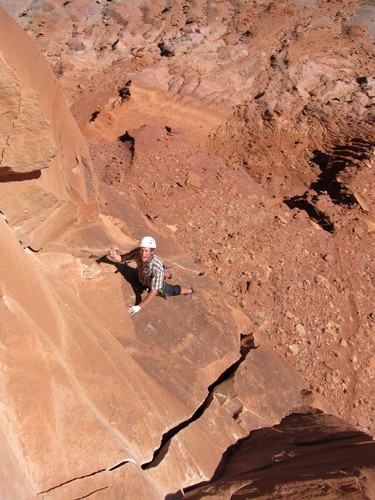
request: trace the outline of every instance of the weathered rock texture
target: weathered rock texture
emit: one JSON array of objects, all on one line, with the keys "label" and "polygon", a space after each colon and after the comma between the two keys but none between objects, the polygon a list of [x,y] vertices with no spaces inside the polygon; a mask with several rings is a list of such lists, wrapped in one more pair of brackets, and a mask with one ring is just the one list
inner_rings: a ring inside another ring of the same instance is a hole
[{"label": "weathered rock texture", "polygon": [[374,6],[370,1],[294,1],[270,2],[146,2],[68,3],[61,9],[55,1],[46,6],[30,4],[19,19],[48,56],[62,85],[67,90],[72,110],[89,142],[99,177],[126,193],[155,227],[189,248],[194,259],[234,297],[252,320],[252,332],[263,330],[276,348],[306,376],[312,388],[328,396],[342,416],[365,431],[374,432],[373,283],[374,194],[372,189],[374,161]]},{"label": "weathered rock texture", "polygon": [[61,231],[76,222],[98,214],[97,182],[93,174],[88,150],[70,113],[51,69],[34,44],[30,43],[22,30],[15,24],[13,20],[2,12],[0,40],[2,54],[0,62],[2,90],[0,127],[1,133],[1,151],[0,170],[2,211],[17,234],[23,245],[38,250],[52,238],[56,238]]},{"label": "weathered rock texture", "polygon": [[[42,169],[48,167],[57,152],[51,125],[46,118],[37,93],[23,86],[14,72],[4,59],[1,59],[1,84],[3,91],[1,115],[2,115],[1,132],[1,171],[3,175],[9,172],[14,173],[27,173],[38,172]],[[38,132],[34,133],[35,122],[39,124]]]},{"label": "weathered rock texture", "polygon": [[[373,181],[373,49],[371,45],[373,6],[356,1],[234,2],[94,2],[87,0],[36,2],[0,2],[37,42],[52,64],[55,76],[34,44],[6,14],[0,12],[0,79],[4,91],[0,99],[0,220],[1,396],[2,406],[0,446],[7,465],[0,468],[2,498],[162,498],[211,479],[226,450],[253,430],[277,425],[294,408],[307,405],[341,416],[363,430],[374,432],[373,281],[374,193],[369,187]],[[159,255],[172,266],[173,280],[195,287],[194,297],[156,300],[135,317],[125,316],[125,306],[134,302],[132,267],[111,265],[104,257],[111,242],[126,252],[147,232],[156,236]],[[366,442],[363,448],[358,446],[355,467],[365,466],[371,492],[373,447],[368,436],[350,428],[349,434]],[[293,470],[287,488],[276,470],[275,492],[302,491]],[[58,87],[64,87],[74,114],[89,143],[98,183],[87,147]],[[331,416],[316,417],[308,431],[319,438]],[[259,447],[274,457],[267,430],[262,430]],[[346,481],[335,472],[335,487],[352,488],[354,473]],[[278,456],[295,453],[288,442],[279,442]],[[329,439],[342,438],[340,425],[332,424]],[[350,441],[342,447],[343,464],[353,449]],[[222,482],[222,498],[230,498],[233,490]],[[303,420],[287,419],[293,433]],[[360,457],[364,447],[372,455],[366,464]],[[306,469],[296,458],[292,465]],[[316,454],[326,456],[324,445]]]},{"label": "weathered rock texture", "polygon": [[[221,291],[205,275],[199,279],[202,290],[197,299],[180,298],[167,303],[160,301],[133,320],[124,316],[124,304],[133,300],[130,284],[132,269],[126,269],[114,276],[114,265],[89,259],[89,252],[99,258],[112,240],[126,250],[135,245],[133,231],[137,236],[150,230],[145,220],[120,196],[103,188],[101,201],[107,209],[97,218],[98,196],[87,150],[60,93],[55,79],[35,47],[5,14],[1,13],[2,82],[9,90],[5,96],[3,123],[4,136],[2,160],[6,162],[0,184],[1,198],[1,335],[2,397],[4,410],[2,418],[1,454],[8,459],[6,469],[1,469],[2,498],[30,498],[40,494],[43,498],[75,498],[104,490],[106,498],[116,498],[125,488],[134,499],[142,489],[149,498],[162,497],[169,492],[211,476],[224,450],[248,431],[220,402],[206,401],[208,390],[239,357],[239,330],[247,321],[238,319],[232,305],[222,300]],[[280,400],[271,406],[265,422],[276,423],[288,409],[301,401],[300,390],[307,385],[295,374],[296,382],[279,387]],[[180,252],[159,236],[159,250],[172,260],[182,261]],[[182,268],[178,278],[196,284],[196,280]],[[21,108],[27,103],[36,123],[24,116]],[[222,430],[219,440],[212,422],[222,421]],[[196,413],[202,405],[209,407],[200,416]],[[200,274],[192,262],[190,273]],[[28,62],[22,65],[21,52]],[[187,425],[194,414],[194,424]]]},{"label": "weathered rock texture", "polygon": [[253,498],[276,499],[288,496],[294,498],[335,498],[346,497],[371,499],[375,493],[374,486],[375,444],[370,436],[358,431],[338,418],[304,407],[283,419],[279,425],[266,429],[255,431],[227,452],[215,474],[215,480],[210,484],[199,486],[186,493],[183,498],[196,499],[211,498],[226,499]]}]

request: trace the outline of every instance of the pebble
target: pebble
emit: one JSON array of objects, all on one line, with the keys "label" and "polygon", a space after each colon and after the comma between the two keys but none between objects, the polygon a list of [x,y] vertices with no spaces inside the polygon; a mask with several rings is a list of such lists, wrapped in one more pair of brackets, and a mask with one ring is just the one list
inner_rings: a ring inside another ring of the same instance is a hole
[{"label": "pebble", "polygon": [[332,255],[328,254],[324,255],[323,254],[323,258],[326,262],[331,263],[335,260],[334,259]]},{"label": "pebble", "polygon": [[325,277],[321,275],[317,275],[315,278],[315,282],[322,285],[327,286],[329,285],[329,280]]},{"label": "pebble", "polygon": [[301,324],[297,324],[295,328],[296,332],[302,335],[306,333],[304,326]]},{"label": "pebble", "polygon": [[276,215],[275,217],[275,221],[279,222],[284,225],[288,224],[288,221],[283,217],[279,215]]},{"label": "pebble", "polygon": [[340,346],[344,347],[345,348],[349,347],[348,346],[348,345],[345,339],[341,338],[340,341]]},{"label": "pebble", "polygon": [[299,347],[295,344],[293,344],[288,346],[290,350],[293,354],[293,355],[297,355],[299,351]]},{"label": "pebble", "polygon": [[369,207],[360,194],[356,192],[353,192],[352,195],[353,198],[356,203],[361,207],[364,212],[369,212]]},{"label": "pebble", "polygon": [[371,233],[375,232],[375,223],[373,221],[367,220],[365,221],[368,227],[368,232]]},{"label": "pebble", "polygon": [[329,321],[324,329],[324,332],[330,335],[334,335],[338,333],[340,330],[340,326],[334,322],[333,321]]}]

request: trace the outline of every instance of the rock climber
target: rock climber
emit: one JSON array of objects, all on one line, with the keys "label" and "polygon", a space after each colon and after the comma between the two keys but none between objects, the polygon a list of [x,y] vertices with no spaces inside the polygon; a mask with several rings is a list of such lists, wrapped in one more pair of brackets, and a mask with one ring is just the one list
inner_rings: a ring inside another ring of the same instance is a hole
[{"label": "rock climber", "polygon": [[166,275],[165,268],[162,263],[154,253],[156,246],[156,242],[154,238],[150,236],[146,236],[141,239],[138,247],[124,254],[118,254],[116,249],[111,249],[109,256],[114,262],[123,264],[133,259],[137,265],[138,277],[142,291],[148,291],[147,296],[143,299],[139,305],[128,305],[127,313],[131,315],[137,313],[149,303],[156,296],[167,298],[172,296],[183,295],[190,297],[194,292],[193,288],[183,288],[179,285],[171,285],[165,281]]}]

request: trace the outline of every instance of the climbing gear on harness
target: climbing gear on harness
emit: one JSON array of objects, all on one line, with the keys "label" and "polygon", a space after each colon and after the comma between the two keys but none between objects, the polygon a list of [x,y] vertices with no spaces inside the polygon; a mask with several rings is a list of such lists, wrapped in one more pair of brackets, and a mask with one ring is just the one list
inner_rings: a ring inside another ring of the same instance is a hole
[{"label": "climbing gear on harness", "polygon": [[163,288],[158,290],[157,292],[157,296],[166,299],[168,298],[168,294],[167,296],[164,291],[164,286],[163,284]]}]

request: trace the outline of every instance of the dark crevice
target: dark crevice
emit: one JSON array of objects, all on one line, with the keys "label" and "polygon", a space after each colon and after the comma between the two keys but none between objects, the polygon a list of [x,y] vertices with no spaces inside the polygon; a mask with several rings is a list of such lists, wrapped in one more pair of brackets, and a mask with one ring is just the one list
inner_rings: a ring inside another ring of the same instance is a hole
[{"label": "dark crevice", "polygon": [[215,382],[208,387],[208,394],[204,401],[197,409],[191,417],[185,421],[178,424],[163,435],[160,446],[154,453],[151,461],[146,463],[141,466],[143,470],[146,470],[157,466],[165,455],[170,443],[171,439],[181,431],[195,421],[200,418],[212,400],[212,393],[215,388],[233,375],[252,349],[255,349],[259,346],[255,346],[254,339],[252,334],[241,334],[241,340],[240,355],[239,359],[235,362],[222,373]]},{"label": "dark crevice", "polygon": [[365,76],[360,77],[356,78],[356,82],[360,85],[364,84],[368,84],[368,78]]},{"label": "dark crevice", "polygon": [[346,144],[335,145],[330,152],[325,152],[317,150],[312,151],[314,155],[311,159],[311,163],[319,167],[320,173],[316,180],[302,196],[295,196],[291,198],[285,198],[284,203],[291,209],[296,208],[306,211],[309,216],[313,219],[326,231],[333,232],[334,226],[328,215],[321,211],[316,205],[320,195],[328,195],[333,203],[337,205],[352,207],[353,203],[353,195],[338,175],[343,172],[349,172],[354,169],[358,169],[363,161],[369,158],[374,147],[374,143],[358,138],[354,138]]},{"label": "dark crevice", "polygon": [[[255,484],[259,478],[258,473],[262,471],[267,472],[263,477],[262,495],[259,488],[253,498],[277,498],[271,494],[272,472],[278,469],[284,475],[287,469],[297,471],[301,477],[308,475],[322,480],[322,476],[331,479],[336,472],[344,477],[348,474],[344,469],[332,469],[333,462],[329,461],[325,464],[320,460],[325,451],[329,453],[330,445],[342,442],[344,446],[353,450],[357,448],[358,455],[357,464],[362,463],[368,466],[373,463],[373,459],[369,458],[369,448],[373,443],[371,436],[367,435],[360,431],[333,430],[333,428],[323,426],[319,414],[324,418],[324,412],[307,406],[303,413],[296,411],[291,413],[282,419],[280,423],[272,427],[258,429],[251,431],[249,435],[240,439],[233,445],[227,448],[211,479],[194,484],[166,496],[166,500],[179,500],[189,493],[208,485],[229,484],[228,478],[232,485],[238,480],[245,478]],[[262,448],[261,459],[259,465],[251,461],[251,454]],[[240,472],[234,472],[233,463],[240,464]],[[304,433],[313,436],[311,440],[305,438]],[[310,452],[310,457],[319,457],[308,461],[306,459]],[[250,498],[249,496],[236,496],[236,498]],[[208,490],[203,490],[203,496],[207,495]],[[362,446],[366,447],[362,452],[358,450]],[[307,448],[315,448],[311,453]],[[323,429],[326,435],[320,436]],[[250,462],[246,468],[246,461]],[[279,479],[276,484],[281,485]],[[266,445],[272,443],[271,447]],[[310,426],[310,431],[306,431]]]},{"label": "dark crevice", "polygon": [[[232,456],[240,450],[243,445],[248,441],[252,434],[256,435],[257,431],[255,430],[248,436],[239,440],[233,445],[227,449],[226,453],[222,456],[222,461],[219,465],[213,476],[210,480],[203,481],[184,488],[181,494],[181,490],[173,494],[169,494],[165,499],[172,500],[179,500],[185,496],[185,494],[193,491],[213,483],[221,478],[225,470],[226,465]],[[257,467],[250,467],[249,472],[254,473],[264,471],[270,471],[276,467],[278,467],[280,462],[270,457],[270,461]],[[331,437],[324,440],[318,440],[314,443],[311,443],[311,446],[317,446],[329,443],[336,443],[336,441],[351,439],[356,438],[356,435],[352,433],[347,433],[349,435],[336,438]],[[292,461],[294,457],[288,457],[283,460],[284,463]],[[269,429],[271,433],[277,426]],[[301,447],[307,446],[306,444],[302,444]],[[337,471],[341,472],[345,475],[345,471]],[[292,441],[291,444],[298,445]],[[259,429],[261,433],[264,429]]]},{"label": "dark crevice", "polygon": [[319,166],[321,170],[325,169],[327,166],[330,156],[326,153],[322,152],[318,150],[313,150],[314,155],[311,159],[311,162]]},{"label": "dark crevice", "polygon": [[265,94],[265,92],[263,91],[259,93],[253,98],[256,100],[257,100],[264,96]]},{"label": "dark crevice", "polygon": [[234,420],[238,420],[243,411],[243,408],[240,409],[233,414],[233,418]]},{"label": "dark crevice", "polygon": [[135,152],[135,140],[132,136],[131,137],[127,131],[122,135],[118,137],[118,140],[125,144],[125,143],[129,143],[130,147],[131,158],[131,162],[133,161]]},{"label": "dark crevice", "polygon": [[334,225],[327,215],[322,212],[315,207],[307,198],[306,192],[303,196],[295,196],[288,199],[284,199],[284,203],[291,209],[297,208],[304,211],[314,220],[325,230],[332,233],[334,229]]},{"label": "dark crevice", "polygon": [[[185,496],[185,494],[193,491],[203,486],[205,486],[215,482],[223,475],[226,465],[231,457],[247,442],[252,435],[256,434],[257,430],[252,430],[249,435],[243,438],[238,439],[233,445],[229,446],[222,456],[222,458],[215,471],[213,475],[210,480],[205,480],[199,483],[193,484],[184,488],[182,493],[181,490],[173,494],[169,494],[166,498],[166,500],[179,500]],[[270,461],[271,462],[258,466],[260,467],[252,467],[251,470],[253,472],[262,471],[270,469],[274,467],[275,463]],[[274,432],[274,427],[268,429],[268,432]],[[263,428],[258,430],[262,432]]]},{"label": "dark crevice", "polygon": [[163,57],[173,57],[174,55],[174,51],[170,48],[166,46],[163,42],[158,43],[158,47],[160,51],[160,55]]},{"label": "dark crevice", "polygon": [[338,177],[340,173],[349,168],[357,168],[364,160],[368,159],[374,144],[370,142],[359,139],[353,139],[351,143],[346,145],[338,145],[334,147],[329,155],[318,151],[314,151],[315,155],[311,161],[319,165],[321,172],[316,182],[312,183],[310,188],[319,193],[327,192],[334,204],[347,205],[351,204],[351,198],[347,190]]},{"label": "dark crevice", "polygon": [[119,39],[116,39],[115,42],[114,41],[111,45],[111,49],[114,50],[118,44],[119,43]]},{"label": "dark crevice", "polygon": [[97,110],[92,113],[89,121],[91,122],[95,121],[95,119],[99,116],[100,112],[100,110]]},{"label": "dark crevice", "polygon": [[108,489],[108,486],[106,486],[95,490],[91,492],[86,495],[79,497],[78,497],[73,500],[81,500],[87,498],[96,493],[103,490]]},{"label": "dark crevice", "polygon": [[126,82],[126,83],[123,87],[119,87],[118,89],[118,93],[121,98],[122,103],[123,102],[129,99],[130,99],[131,95],[130,90],[131,80],[130,80]]},{"label": "dark crevice", "polygon": [[4,220],[7,224],[9,224],[8,220],[5,214],[1,211],[0,210],[0,215]]},{"label": "dark crevice", "polygon": [[63,486],[71,483],[78,480],[85,479],[85,478],[93,476],[106,471],[106,469],[101,469],[97,471],[86,475],[71,479],[60,484],[56,486],[49,488],[49,489],[38,493],[37,495],[40,495],[48,493],[57,489]]}]

